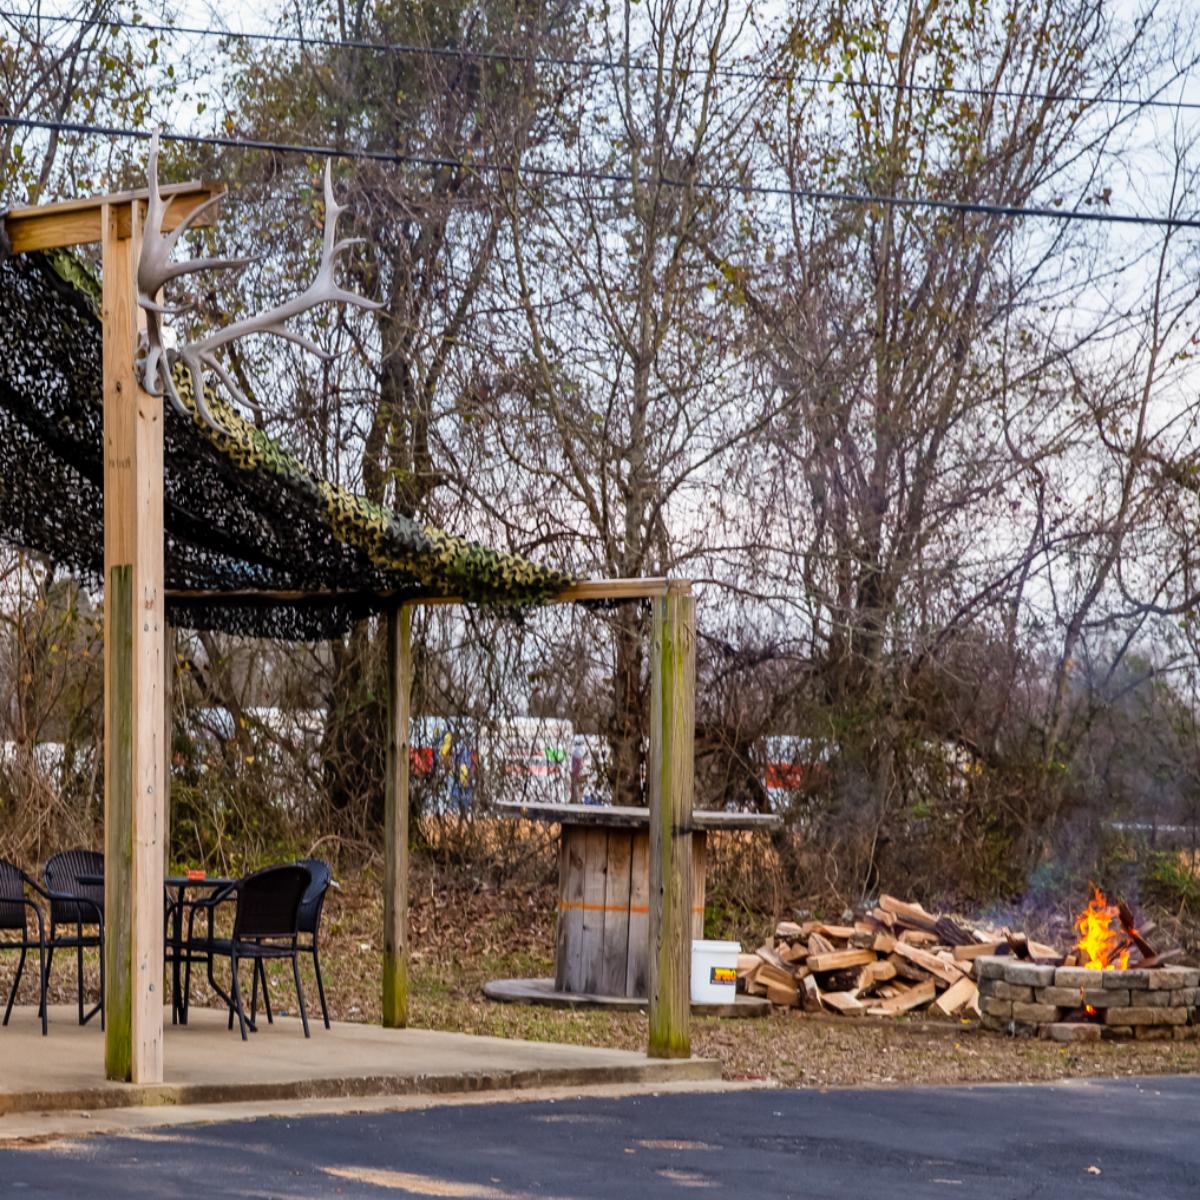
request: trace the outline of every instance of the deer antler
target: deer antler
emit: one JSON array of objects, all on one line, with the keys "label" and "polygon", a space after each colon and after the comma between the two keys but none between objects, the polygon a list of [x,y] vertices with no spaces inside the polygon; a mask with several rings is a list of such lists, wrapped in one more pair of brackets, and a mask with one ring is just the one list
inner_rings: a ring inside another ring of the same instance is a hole
[{"label": "deer antler", "polygon": [[242,269],[256,258],[199,258],[173,263],[170,257],[179,238],[204,211],[221,199],[215,195],[195,209],[168,235],[161,230],[171,197],[164,204],[157,184],[158,132],[152,137],[149,164],[149,197],[137,277],[139,305],[147,312],[147,351],[142,364],[142,385],[154,395],[166,395],[182,416],[191,416],[180,400],[171,375],[175,362],[182,362],[190,373],[197,412],[212,429],[223,432],[204,398],[204,368],[210,369],[235,401],[250,408],[249,402],[215,352],[222,347],[253,333],[268,333],[283,337],[327,360],[333,357],[310,339],[286,327],[289,320],[324,303],[343,303],[371,311],[383,306],[338,285],[335,278],[337,259],[346,249],[365,240],[360,238],[337,239],[336,224],[345,207],[337,204],[332,187],[330,164],[325,165],[325,224],[321,258],[317,273],[309,287],[297,296],[260,314],[252,315],[172,351],[164,341],[163,317],[192,310],[194,301],[171,307],[155,299],[165,284],[181,276],[211,270]]}]

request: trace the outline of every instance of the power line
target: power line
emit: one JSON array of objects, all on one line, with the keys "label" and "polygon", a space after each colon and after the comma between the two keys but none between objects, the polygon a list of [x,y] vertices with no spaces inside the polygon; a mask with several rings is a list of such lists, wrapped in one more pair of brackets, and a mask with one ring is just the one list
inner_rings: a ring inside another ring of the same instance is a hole
[{"label": "power line", "polygon": [[[665,186],[717,194],[755,195],[814,201],[905,208],[921,208],[973,214],[1134,225],[1164,228],[1200,229],[1200,218],[1131,214],[916,197],[885,195],[759,184],[745,185],[686,180],[661,175],[657,181]],[[344,148],[217,135],[159,132],[163,141],[243,150],[465,170],[473,173],[631,185],[635,179],[626,173],[578,170],[523,164],[518,169],[506,164],[400,152]],[[87,135],[149,140],[151,131],[115,126],[0,115],[0,127],[28,128]]]},{"label": "power line", "polygon": [[[508,51],[426,46],[400,42],[385,42],[270,32],[249,32],[201,26],[188,26],[110,18],[97,18],[67,15],[49,16],[0,8],[0,17],[15,21],[39,20],[84,26],[106,26],[110,28],[273,44],[307,46],[433,58],[543,66],[576,67],[657,73],[659,64],[635,60],[534,54]],[[1176,111],[1200,110],[1200,100],[1162,100],[1153,96],[1131,98],[1100,93],[1092,95],[957,85],[944,85],[849,78],[845,76],[815,76],[776,72],[761,72],[732,67],[714,67],[710,71],[720,77],[760,83],[787,83],[835,87],[859,86],[870,90],[1014,100],[1161,109]],[[1187,68],[1200,64],[1200,55]],[[695,73],[707,73],[705,67]]]}]

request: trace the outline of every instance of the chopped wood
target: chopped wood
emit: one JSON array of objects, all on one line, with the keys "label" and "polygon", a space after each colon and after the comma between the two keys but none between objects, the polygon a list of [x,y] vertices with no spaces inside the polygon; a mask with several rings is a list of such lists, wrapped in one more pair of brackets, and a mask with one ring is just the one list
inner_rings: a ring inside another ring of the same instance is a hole
[{"label": "chopped wood", "polygon": [[900,935],[898,940],[904,944],[926,948],[936,946],[940,940],[935,934],[921,930],[905,930]]},{"label": "chopped wood", "polygon": [[789,973],[789,966],[775,950],[770,945],[762,945],[756,952],[759,958],[775,967],[780,971],[785,973]]},{"label": "chopped wood", "polygon": [[1124,900],[1118,899],[1117,904],[1119,918],[1123,929],[1128,938],[1139,950],[1143,959],[1157,957],[1157,951],[1146,939],[1144,932],[1138,930],[1135,926],[1133,913]]},{"label": "chopped wood", "polygon": [[861,932],[855,930],[848,940],[848,945],[853,948],[868,949],[873,948],[876,934]]},{"label": "chopped wood", "polygon": [[825,992],[821,996],[826,1006],[844,1015],[859,1015],[866,1011],[866,1006],[859,1001],[856,997],[849,992],[841,991]]},{"label": "chopped wood", "polygon": [[804,936],[804,932],[802,926],[794,922],[782,921],[777,924],[775,931],[776,938],[780,938],[791,941]]},{"label": "chopped wood", "polygon": [[930,981],[902,991],[897,995],[867,1009],[868,1015],[892,1016],[914,1009],[931,1002],[936,995],[936,985]]},{"label": "chopped wood", "polygon": [[808,952],[809,956],[825,954],[834,952],[836,948],[833,943],[817,932],[813,932],[808,939]]},{"label": "chopped wood", "polygon": [[974,981],[964,977],[945,991],[933,1002],[933,1006],[947,1016],[952,1016],[956,1014],[978,997],[978,988]]},{"label": "chopped wood", "polygon": [[1026,935],[1022,933],[1005,932],[1005,937],[1011,951],[1019,958],[1029,960],[1032,956]]},{"label": "chopped wood", "polygon": [[819,1012],[823,1008],[821,991],[814,977],[809,975],[800,980],[800,998],[803,1009],[807,1012]]},{"label": "chopped wood", "polygon": [[863,965],[876,960],[874,950],[851,949],[814,955],[810,954],[806,964],[812,972],[816,973]]},{"label": "chopped wood", "polygon": [[852,937],[856,931],[852,926],[821,924],[816,926],[813,932],[833,941],[841,940],[845,941]]},{"label": "chopped wood", "polygon": [[[958,961],[969,961],[984,955],[991,956],[998,954],[1002,943],[996,942],[985,942],[966,945],[961,945],[953,947],[953,958]],[[1008,943],[1003,943],[1006,948]]]},{"label": "chopped wood", "polygon": [[900,978],[915,983],[924,983],[931,979],[931,974],[908,959],[895,952],[889,956],[888,961],[892,963]]},{"label": "chopped wood", "polygon": [[766,984],[766,994],[771,1003],[783,1007],[793,1007],[797,1005],[799,998],[799,992],[795,985],[788,987],[781,983],[772,981]]},{"label": "chopped wood", "polygon": [[873,949],[879,953],[890,954],[894,951],[896,940],[892,934],[880,932],[876,935],[873,944]]},{"label": "chopped wood", "polygon": [[765,986],[769,986],[773,983],[782,986],[796,988],[796,980],[792,971],[764,961],[760,965],[756,973],[755,978],[758,983]]},{"label": "chopped wood", "polygon": [[757,954],[738,954],[736,967],[738,980],[742,981],[753,975],[758,969],[762,961]]},{"label": "chopped wood", "polygon": [[786,963],[793,964],[805,960],[808,955],[808,949],[804,942],[797,942],[780,952],[780,956]]},{"label": "chopped wood", "polygon": [[1157,954],[1148,959],[1144,959],[1136,963],[1130,963],[1131,967],[1142,968],[1152,968],[1176,960],[1184,954],[1183,948],[1178,947]]},{"label": "chopped wood", "polygon": [[895,952],[951,986],[963,977],[963,971],[953,963],[944,961],[936,955],[898,941]]},{"label": "chopped wood", "polygon": [[938,919],[925,911],[919,904],[903,902],[889,895],[881,895],[879,905],[882,910],[891,914],[899,922],[909,927],[933,932]]},{"label": "chopped wood", "polygon": [[897,973],[895,965],[886,959],[866,963],[858,973],[856,984],[859,991],[865,990],[875,985],[895,978]]}]

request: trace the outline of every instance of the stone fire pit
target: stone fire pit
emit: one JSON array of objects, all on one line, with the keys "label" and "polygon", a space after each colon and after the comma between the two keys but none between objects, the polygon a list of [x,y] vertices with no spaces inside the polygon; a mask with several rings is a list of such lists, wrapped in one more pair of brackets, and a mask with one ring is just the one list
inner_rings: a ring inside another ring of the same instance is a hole
[{"label": "stone fire pit", "polygon": [[982,1026],[991,1030],[1068,1042],[1121,1038],[1176,1040],[1200,1038],[1200,969],[1178,967],[1106,969],[1042,965],[1009,957],[983,956],[974,960]]}]

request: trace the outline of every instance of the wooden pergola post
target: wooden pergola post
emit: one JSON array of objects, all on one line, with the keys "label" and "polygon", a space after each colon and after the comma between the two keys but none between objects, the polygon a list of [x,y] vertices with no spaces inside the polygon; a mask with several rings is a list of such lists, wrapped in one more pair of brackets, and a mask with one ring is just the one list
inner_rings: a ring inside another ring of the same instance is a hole
[{"label": "wooden pergola post", "polygon": [[382,1021],[385,1028],[406,1028],[409,1014],[408,931],[410,719],[412,671],[411,640],[411,605],[402,604],[391,607],[387,613],[387,636],[386,671],[387,677],[386,734],[384,935],[382,997]]},{"label": "wooden pergola post", "polygon": [[[105,939],[104,974],[105,1068],[108,1078],[141,1083],[163,1081],[163,882],[169,740],[166,721],[163,484],[163,401],[142,390],[134,367],[141,313],[136,298],[136,268],[147,192],[141,191],[15,210],[4,216],[5,233],[14,254],[101,242],[103,270],[102,284],[104,448],[105,858]],[[175,199],[164,227],[172,228],[219,189],[188,182],[161,189]]]},{"label": "wooden pergola post", "polygon": [[692,831],[695,707],[695,602],[688,583],[672,581],[664,594],[653,599],[653,634],[651,656],[651,703],[648,767],[650,857],[649,1056],[667,1058],[690,1057],[690,973],[692,926]]},{"label": "wooden pergola post", "polygon": [[102,206],[104,414],[105,746],[106,1076],[139,1083],[163,1081],[163,837],[166,819],[164,523],[163,519],[163,401],[142,390],[134,368],[139,324],[135,279],[140,237],[138,204],[130,202],[130,233],[122,238],[114,205]]}]

